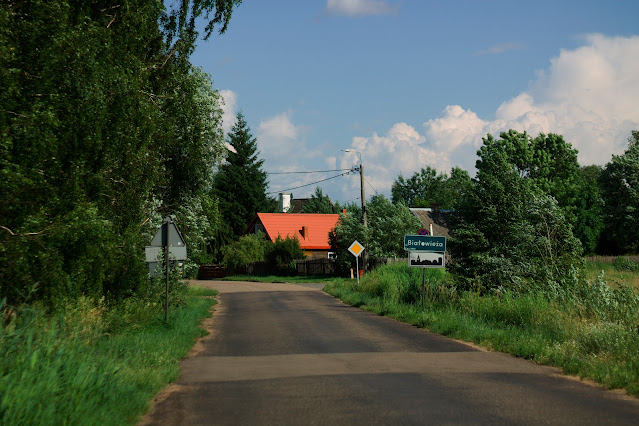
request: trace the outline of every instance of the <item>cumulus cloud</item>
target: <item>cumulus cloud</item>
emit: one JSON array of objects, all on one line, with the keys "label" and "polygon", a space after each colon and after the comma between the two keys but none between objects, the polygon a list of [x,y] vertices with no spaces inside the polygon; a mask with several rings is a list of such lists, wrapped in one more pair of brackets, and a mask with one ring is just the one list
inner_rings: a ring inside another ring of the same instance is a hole
[{"label": "cumulus cloud", "polygon": [[[304,128],[294,123],[292,111],[288,111],[260,121],[256,135],[261,158],[265,160],[264,171],[277,173],[310,170],[317,167],[310,164],[312,160],[323,157],[323,154],[316,148],[310,150],[305,141]],[[317,180],[317,176],[297,174],[275,174],[269,176],[269,191],[278,191],[300,186]],[[305,196],[314,191],[315,187],[301,188],[293,193],[296,197]]]},{"label": "cumulus cloud", "polygon": [[[411,175],[413,171],[430,164],[446,164],[446,158],[436,151],[425,146],[426,138],[411,126],[405,123],[397,123],[390,129],[386,135],[379,135],[375,133],[370,137],[354,137],[351,148],[361,154],[363,162],[368,194],[373,188],[381,193],[388,193],[391,185],[399,174]],[[343,185],[342,192],[352,199],[353,194],[359,194],[360,179],[348,179]],[[354,153],[347,153],[340,161],[340,168],[348,168],[359,162],[358,154]]]},{"label": "cumulus cloud", "polygon": [[220,90],[219,92],[222,97],[223,101],[221,107],[223,112],[222,117],[222,127],[226,135],[235,123],[236,117],[237,95],[231,90]]},{"label": "cumulus cloud", "polygon": [[260,122],[259,128],[259,132],[262,139],[266,139],[271,142],[276,143],[286,143],[287,141],[294,140],[297,136],[298,130],[291,120],[291,112],[286,112]]},{"label": "cumulus cloud", "polygon": [[562,50],[559,55],[551,60],[549,68],[540,72],[527,90],[500,105],[493,120],[484,120],[471,110],[458,105],[445,107],[439,117],[425,121],[420,131],[404,123],[397,123],[385,136],[355,137],[351,146],[363,154],[366,174],[378,191],[389,193],[392,183],[400,173],[407,176],[428,165],[436,167],[438,171],[449,171],[452,166],[459,166],[473,173],[477,150],[488,133],[498,136],[501,131],[513,129],[536,136],[540,133],[559,133],[579,151],[579,160],[582,165],[607,163],[613,154],[621,154],[626,147],[631,130],[639,128],[639,37],[608,37],[601,35],[588,35],[583,46],[572,50]]},{"label": "cumulus cloud", "polygon": [[390,15],[396,13],[397,7],[393,6],[382,0],[327,0],[326,11],[331,14],[336,15],[340,15],[352,17],[359,17],[375,15]]}]

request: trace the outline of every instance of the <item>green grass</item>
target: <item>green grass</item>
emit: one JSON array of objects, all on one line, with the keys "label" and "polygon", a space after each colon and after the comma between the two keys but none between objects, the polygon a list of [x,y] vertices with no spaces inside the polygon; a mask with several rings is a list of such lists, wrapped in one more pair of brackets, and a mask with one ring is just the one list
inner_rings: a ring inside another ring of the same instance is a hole
[{"label": "green grass", "polygon": [[585,273],[587,279],[593,280],[603,273],[603,279],[607,281],[612,286],[627,285],[639,290],[639,264],[631,261],[619,260],[613,263],[605,262],[586,262]]},{"label": "green grass", "polygon": [[[496,294],[480,295],[474,292],[456,291],[451,279],[442,271],[430,279],[427,287],[425,309],[421,309],[419,286],[422,278],[405,265],[380,268],[362,279],[359,288],[350,282],[338,282],[327,285],[324,290],[351,305],[428,329],[436,333],[478,344],[489,349],[505,352],[543,364],[559,367],[566,373],[594,380],[610,388],[623,388],[630,394],[639,396],[639,334],[636,321],[639,315],[637,296],[623,291],[602,290],[597,284],[583,284],[570,304],[561,304],[541,294]],[[597,306],[592,307],[593,299],[597,299]]]},{"label": "green grass", "polygon": [[203,318],[210,316],[210,308],[215,302],[211,297],[216,291],[195,288],[187,291],[184,306],[170,309],[169,321],[165,323],[162,305],[135,300],[129,300],[119,306],[107,309],[104,304],[84,299],[69,304],[60,314],[48,315],[36,306],[23,308],[18,312],[6,310],[0,334],[0,424],[14,425],[61,424],[113,425],[132,424],[148,409],[149,402],[158,391],[177,378],[179,371],[179,360],[185,356],[197,338],[206,333],[199,326]]}]

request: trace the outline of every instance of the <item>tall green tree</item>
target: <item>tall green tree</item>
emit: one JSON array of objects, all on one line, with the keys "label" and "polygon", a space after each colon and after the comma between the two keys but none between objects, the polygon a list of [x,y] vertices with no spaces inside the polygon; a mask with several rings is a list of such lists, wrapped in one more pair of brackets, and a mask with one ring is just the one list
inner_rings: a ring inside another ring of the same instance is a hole
[{"label": "tall green tree", "polygon": [[631,135],[628,140],[628,147],[622,155],[612,157],[611,161],[604,167],[600,180],[604,205],[604,218],[603,245],[602,250],[611,254],[634,254],[639,253],[639,131],[632,131]]},{"label": "tall green tree", "polygon": [[[578,265],[582,246],[572,233],[572,228],[563,211],[554,197],[544,191],[535,176],[547,176],[540,172],[530,146],[532,141],[527,135],[511,131],[500,135],[502,139],[496,140],[490,135],[483,139],[484,144],[478,152],[477,171],[473,186],[458,209],[461,224],[457,226],[450,247],[454,262],[449,266],[460,280],[468,285],[480,285],[487,289],[498,287],[524,289],[528,286],[539,284],[555,285],[566,279],[570,265]],[[553,182],[541,181],[551,187]]]},{"label": "tall green tree", "polygon": [[[209,23],[224,28],[237,1],[198,2],[186,0],[174,3],[173,12],[165,10],[162,0],[129,1],[8,1],[0,4],[0,103],[0,295],[17,304],[31,293],[47,301],[82,294],[119,298],[134,294],[146,278],[143,250],[142,230],[151,206],[176,206],[183,196],[192,198],[201,192],[211,163],[208,154],[196,157],[191,170],[174,156],[208,153],[212,133],[203,129],[203,117],[212,110],[197,106],[202,79],[188,61],[198,35],[194,25],[209,12],[215,15]],[[162,18],[184,12],[197,19],[174,20]]]},{"label": "tall green tree", "polygon": [[262,170],[264,160],[260,159],[257,143],[242,113],[238,112],[236,118],[236,122],[229,133],[227,140],[233,150],[227,153],[226,162],[220,165],[213,182],[213,193],[219,200],[220,209],[224,224],[230,233],[227,238],[231,235],[240,236],[257,212],[272,211],[271,202],[265,193],[268,184],[266,172]]},{"label": "tall green tree", "polygon": [[306,204],[305,203],[302,209],[302,213],[311,213],[334,214],[339,211],[339,206],[336,206],[331,200],[329,196],[323,194],[322,189],[318,186],[315,191]]},{"label": "tall green tree", "polygon": [[593,254],[601,252],[601,234],[604,226],[603,209],[603,200],[599,180],[603,170],[601,166],[593,165],[580,167],[580,182],[575,200],[575,213],[576,217],[573,232],[580,240],[584,250],[584,254]]},{"label": "tall green tree", "polygon": [[355,205],[346,205],[347,214],[340,213],[338,225],[329,234],[329,240],[333,249],[337,254],[339,267],[346,268],[354,267],[354,258],[346,249],[356,240],[365,245],[369,257],[392,257],[405,255],[403,240],[405,234],[414,234],[421,226],[420,222],[402,202],[394,204],[382,194],[371,198],[367,205],[367,226],[362,225],[361,210]]},{"label": "tall green tree", "polygon": [[441,209],[455,209],[464,193],[471,184],[469,173],[460,168],[456,167],[452,169],[450,175],[443,173],[438,174],[435,168],[428,166],[426,169],[422,168],[419,172],[415,172],[410,178],[406,179],[400,175],[393,184],[391,190],[391,194],[393,203],[402,202],[410,207],[429,207],[433,204],[437,204]]}]

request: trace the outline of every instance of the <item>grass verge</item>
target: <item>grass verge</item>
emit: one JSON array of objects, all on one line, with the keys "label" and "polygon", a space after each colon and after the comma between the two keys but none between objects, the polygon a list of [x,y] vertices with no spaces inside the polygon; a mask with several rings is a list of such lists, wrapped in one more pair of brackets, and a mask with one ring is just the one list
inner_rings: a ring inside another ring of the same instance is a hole
[{"label": "grass verge", "polygon": [[[636,321],[636,304],[631,307],[621,304],[612,295],[609,305],[592,310],[588,297],[581,301],[577,296],[567,304],[561,304],[542,294],[490,294],[484,295],[456,290],[444,271],[429,271],[425,294],[426,302],[422,310],[420,300],[421,271],[412,270],[403,264],[381,268],[366,275],[358,287],[351,282],[337,282],[327,285],[323,290],[347,303],[378,314],[391,317],[447,336],[475,343],[489,349],[505,352],[543,364],[559,367],[566,373],[594,380],[609,388],[623,388],[631,395],[639,396],[639,336]],[[615,312],[625,309],[633,309],[622,317]],[[621,318],[635,318],[634,324]]]},{"label": "grass verge", "polygon": [[65,424],[110,425],[133,424],[148,408],[149,402],[160,389],[176,379],[179,373],[179,360],[185,357],[197,338],[206,334],[200,325],[203,318],[210,316],[210,308],[215,302],[211,297],[217,292],[200,288],[192,288],[186,291],[184,305],[170,310],[169,322],[164,322],[162,306],[138,300],[128,300],[116,307],[107,309],[104,304],[82,299],[66,306],[63,312],[48,316],[36,305],[6,314],[0,332],[0,424]]}]

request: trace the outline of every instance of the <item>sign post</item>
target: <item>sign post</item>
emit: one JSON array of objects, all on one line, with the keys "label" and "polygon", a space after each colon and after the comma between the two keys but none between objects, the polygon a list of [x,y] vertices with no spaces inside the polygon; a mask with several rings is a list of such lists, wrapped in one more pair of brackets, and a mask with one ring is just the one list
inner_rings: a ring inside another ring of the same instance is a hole
[{"label": "sign post", "polygon": [[423,272],[421,292],[422,311],[424,309],[425,289],[426,273],[425,275],[426,268],[445,268],[446,237],[440,236],[431,236],[432,232],[424,232],[426,229],[421,229],[418,235],[405,235],[404,240],[404,247],[408,254],[409,266],[414,267],[419,267],[423,268]]},{"label": "sign post", "polygon": [[175,224],[173,216],[166,216],[160,228],[155,235],[150,246],[145,247],[146,260],[149,267],[149,274],[152,278],[160,274],[157,273],[158,260],[161,254],[164,260],[165,290],[165,321],[168,321],[169,297],[169,276],[171,263],[171,256],[174,257],[178,267],[183,267],[183,264],[187,257],[187,252],[186,243],[180,232]]},{"label": "sign post", "polygon": [[360,255],[364,250],[364,248],[358,241],[354,241],[348,249],[349,252],[355,256],[356,260],[356,268],[357,284],[359,287],[359,264],[358,260]]}]

